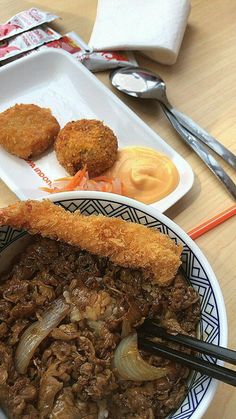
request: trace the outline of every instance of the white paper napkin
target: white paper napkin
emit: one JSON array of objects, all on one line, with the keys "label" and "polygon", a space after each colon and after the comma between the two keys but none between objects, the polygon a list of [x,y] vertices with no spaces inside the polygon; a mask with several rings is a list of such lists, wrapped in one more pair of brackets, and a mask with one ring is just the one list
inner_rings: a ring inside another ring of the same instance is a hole
[{"label": "white paper napkin", "polygon": [[174,64],[177,58],[185,30],[191,6],[189,0],[98,0],[97,14],[95,23],[89,43],[89,45],[98,51],[107,50],[138,50],[156,61],[166,64]]}]

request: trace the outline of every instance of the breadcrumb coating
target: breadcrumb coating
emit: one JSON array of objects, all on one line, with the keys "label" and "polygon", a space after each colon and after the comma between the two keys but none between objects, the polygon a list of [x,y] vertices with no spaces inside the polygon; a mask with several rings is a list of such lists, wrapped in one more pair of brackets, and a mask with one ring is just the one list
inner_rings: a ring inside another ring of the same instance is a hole
[{"label": "breadcrumb coating", "polygon": [[90,176],[91,177],[99,176],[113,165],[117,157],[118,144],[116,136],[110,128],[104,125],[102,121],[84,119],[67,123],[60,132],[55,143],[55,149],[57,158],[59,162],[66,170],[72,176],[86,165]]},{"label": "breadcrumb coating", "polygon": [[100,256],[107,257],[114,263],[121,266],[133,268],[142,268],[147,275],[151,276],[153,281],[162,286],[170,285],[181,263],[180,258],[183,246],[177,245],[167,236],[156,230],[148,228],[139,224],[124,221],[120,219],[107,217],[100,215],[83,216],[79,212],[71,213],[47,200],[41,201],[42,202],[29,200],[24,202],[19,202],[0,210],[0,226],[7,225],[17,228],[26,230],[32,234],[39,234],[45,237],[65,242],[79,247],[92,253]]},{"label": "breadcrumb coating", "polygon": [[17,104],[1,113],[0,114],[0,144],[6,151],[23,159],[26,159],[30,157],[34,157],[44,152],[53,144],[60,129],[60,127],[56,119],[51,113],[50,109],[40,107],[33,104]]}]

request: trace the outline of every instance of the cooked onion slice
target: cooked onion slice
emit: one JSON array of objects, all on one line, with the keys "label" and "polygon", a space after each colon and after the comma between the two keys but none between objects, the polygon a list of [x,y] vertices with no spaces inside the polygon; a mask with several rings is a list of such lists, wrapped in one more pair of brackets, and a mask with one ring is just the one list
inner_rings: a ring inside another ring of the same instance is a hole
[{"label": "cooked onion slice", "polygon": [[137,341],[137,334],[135,333],[123,339],[118,346],[115,352],[114,359],[114,366],[118,371],[120,377],[127,380],[138,381],[146,381],[158,379],[166,375],[168,371],[166,368],[158,368],[151,365],[144,361],[141,356],[138,350]]},{"label": "cooked onion slice", "polygon": [[69,309],[69,305],[65,303],[64,299],[61,298],[54,301],[47,311],[43,314],[41,319],[35,322],[28,327],[24,332],[21,337],[15,353],[15,363],[16,369],[19,373],[24,374],[36,349],[39,345],[47,336],[61,321],[66,315]]}]

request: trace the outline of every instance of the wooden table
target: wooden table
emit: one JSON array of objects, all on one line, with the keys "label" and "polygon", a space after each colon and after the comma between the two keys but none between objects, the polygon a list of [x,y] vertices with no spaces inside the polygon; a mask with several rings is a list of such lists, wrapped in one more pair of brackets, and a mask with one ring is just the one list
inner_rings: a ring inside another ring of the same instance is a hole
[{"label": "wooden table", "polygon": [[[137,54],[138,61],[142,65],[160,74],[167,83],[169,100],[178,108],[190,116],[209,131],[236,154],[236,33],[235,29],[236,1],[232,0],[192,0],[192,10],[179,57],[177,63],[172,66],[163,66]],[[153,130],[160,134],[165,140],[189,162],[195,174],[195,181],[192,190],[169,210],[165,213],[186,231],[216,213],[232,205],[233,201],[216,179],[199,159],[181,140],[173,131],[157,104],[137,102],[133,99],[119,95]],[[197,239],[197,243],[205,254],[212,266],[222,288],[227,310],[229,326],[229,346],[236,349],[236,330],[234,326],[234,319],[236,303],[236,256],[235,252],[236,232],[236,223],[234,217],[212,231]],[[63,18],[52,26],[63,34],[74,29],[86,42],[89,39],[96,13],[97,0],[53,0],[49,2],[45,0],[0,0],[1,19],[2,23],[15,13],[33,6],[37,6],[54,12]],[[204,419],[234,419],[236,415],[236,391],[231,387],[220,383],[214,401],[205,415]],[[0,206],[4,206],[18,199],[1,180],[0,182]],[[100,80],[109,86],[107,73],[98,74]],[[233,178],[233,171],[223,164]]]}]

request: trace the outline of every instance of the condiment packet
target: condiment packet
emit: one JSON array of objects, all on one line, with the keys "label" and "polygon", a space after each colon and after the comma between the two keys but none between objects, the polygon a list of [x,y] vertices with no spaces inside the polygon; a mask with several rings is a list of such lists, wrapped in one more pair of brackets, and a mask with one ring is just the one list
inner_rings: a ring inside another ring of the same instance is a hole
[{"label": "condiment packet", "polygon": [[138,65],[137,61],[136,61],[132,52],[117,52],[108,51],[104,52],[79,52],[72,55],[76,58],[80,60],[90,71],[94,72],[105,71],[109,69],[113,69],[119,67],[126,67],[128,66],[133,67],[137,67]]},{"label": "condiment packet", "polygon": [[81,47],[81,51],[74,53],[73,52],[73,56],[84,64],[90,71],[95,72],[103,71],[119,67],[132,66],[138,66],[133,53],[129,51],[124,52],[116,51],[112,51],[94,52],[92,48],[87,45],[75,32],[71,32],[66,35],[77,43]]},{"label": "condiment packet", "polygon": [[0,62],[2,61],[34,49],[48,42],[56,40],[62,36],[60,34],[45,25],[44,25],[39,28],[23,33],[15,37],[8,40],[0,41]]},{"label": "condiment packet", "polygon": [[[57,38],[51,42],[45,41],[46,43],[40,47],[36,49],[32,49],[34,46],[30,50],[24,51],[18,51],[20,55],[10,56],[8,55],[4,64],[8,63],[23,56],[31,54],[42,50],[46,48],[56,48],[61,49],[71,54],[75,59],[79,61],[86,66],[89,70],[93,72],[97,72],[124,66],[138,66],[137,61],[136,61],[132,52],[117,52],[119,51],[112,52],[108,51],[104,52],[95,52],[74,32],[70,32],[63,36]],[[0,62],[1,60],[1,46],[0,48]]]},{"label": "condiment packet", "polygon": [[88,52],[93,52],[92,48],[88,46],[88,44],[84,41],[83,40],[76,32],[72,31],[68,33],[67,32],[66,36],[73,40],[81,49],[82,50]]},{"label": "condiment packet", "polygon": [[27,31],[35,27],[52,21],[58,18],[58,16],[41,10],[37,8],[32,8],[21,12],[14,16],[4,24],[0,24],[0,41]]},{"label": "condiment packet", "polygon": [[119,52],[117,51],[113,52],[109,51],[103,52],[95,52],[74,32],[69,32],[57,41],[50,42],[44,46],[38,49],[40,50],[52,47],[56,48],[60,48],[72,54],[74,58],[84,64],[87,68],[93,72],[105,71],[106,70],[118,67],[127,66],[138,66],[137,61],[136,61],[132,52]]},{"label": "condiment packet", "polygon": [[82,39],[79,38],[79,40],[80,41],[71,35],[75,35],[78,36],[73,32],[68,33],[68,34],[61,36],[61,38],[57,40],[50,42],[47,44],[39,48],[38,50],[41,50],[47,48],[55,48],[62,49],[74,55],[74,54],[79,52],[83,53],[88,52],[90,51],[87,46]]},{"label": "condiment packet", "polygon": [[36,51],[39,51],[46,48],[53,48],[62,49],[67,52],[71,54],[74,54],[79,52],[82,51],[82,47],[72,39],[68,34],[65,35],[61,36],[61,38],[59,39],[48,43],[37,49],[39,50]]}]

